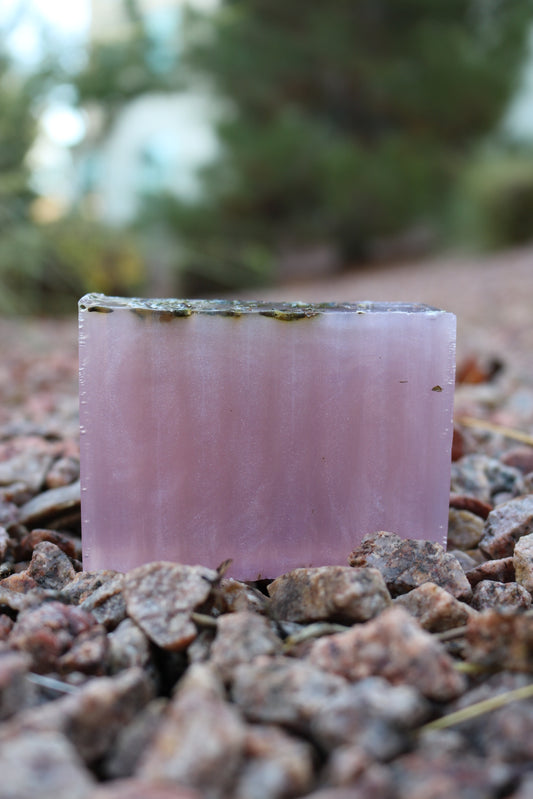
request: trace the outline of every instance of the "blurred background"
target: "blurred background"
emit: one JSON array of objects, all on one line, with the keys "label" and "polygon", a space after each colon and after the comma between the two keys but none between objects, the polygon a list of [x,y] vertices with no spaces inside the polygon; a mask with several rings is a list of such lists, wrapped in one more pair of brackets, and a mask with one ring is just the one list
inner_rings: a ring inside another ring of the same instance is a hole
[{"label": "blurred background", "polygon": [[162,296],[206,296],[344,275],[449,252],[485,252],[523,245],[533,240],[533,3],[529,0],[336,0],[326,3],[291,0],[2,0],[0,7],[0,313],[52,315],[73,310],[77,298],[87,291]]}]

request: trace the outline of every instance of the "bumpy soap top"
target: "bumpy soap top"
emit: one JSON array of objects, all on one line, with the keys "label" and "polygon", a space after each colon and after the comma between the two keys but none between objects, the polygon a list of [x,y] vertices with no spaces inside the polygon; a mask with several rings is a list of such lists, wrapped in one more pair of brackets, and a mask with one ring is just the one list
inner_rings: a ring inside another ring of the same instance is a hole
[{"label": "bumpy soap top", "polygon": [[110,313],[116,310],[130,310],[142,316],[151,313],[162,313],[178,317],[186,317],[195,314],[213,314],[225,316],[240,316],[246,314],[257,314],[287,320],[316,316],[327,313],[401,313],[406,314],[416,313],[441,314],[446,312],[425,304],[395,302],[393,303],[368,301],[356,302],[323,302],[319,303],[252,301],[221,299],[178,299],[172,298],[158,299],[112,297],[101,294],[93,293],[80,298],[79,311]]}]

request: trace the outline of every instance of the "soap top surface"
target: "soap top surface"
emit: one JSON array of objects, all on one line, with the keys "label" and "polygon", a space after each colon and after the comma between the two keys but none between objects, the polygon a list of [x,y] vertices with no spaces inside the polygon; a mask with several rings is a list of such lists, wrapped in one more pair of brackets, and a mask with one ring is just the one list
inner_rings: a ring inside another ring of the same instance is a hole
[{"label": "soap top surface", "polygon": [[186,317],[195,314],[208,314],[226,316],[239,316],[247,314],[258,314],[286,320],[317,316],[323,314],[339,313],[374,314],[402,314],[425,313],[431,315],[446,314],[446,311],[425,304],[415,303],[370,301],[352,302],[277,302],[222,299],[184,299],[168,298],[162,299],[113,297],[91,292],[79,300],[79,311],[109,313],[119,310],[129,310],[142,315],[153,313],[163,313],[178,317]]}]

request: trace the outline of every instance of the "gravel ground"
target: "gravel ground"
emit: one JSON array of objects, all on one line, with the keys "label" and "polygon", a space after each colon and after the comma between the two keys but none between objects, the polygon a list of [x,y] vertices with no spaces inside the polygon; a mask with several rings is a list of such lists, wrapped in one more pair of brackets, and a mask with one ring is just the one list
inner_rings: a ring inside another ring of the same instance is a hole
[{"label": "gravel ground", "polygon": [[266,585],[242,584],[206,568],[164,563],[148,564],[125,574],[110,571],[84,572],[80,561],[76,322],[1,320],[0,412],[0,799],[231,799],[421,799],[533,797],[533,325],[533,249],[482,260],[445,260],[347,275],[328,282],[285,287],[268,296],[286,299],[375,299],[424,301],[459,314],[459,362],[448,547],[397,538],[392,531],[369,535],[339,566],[296,570]]}]

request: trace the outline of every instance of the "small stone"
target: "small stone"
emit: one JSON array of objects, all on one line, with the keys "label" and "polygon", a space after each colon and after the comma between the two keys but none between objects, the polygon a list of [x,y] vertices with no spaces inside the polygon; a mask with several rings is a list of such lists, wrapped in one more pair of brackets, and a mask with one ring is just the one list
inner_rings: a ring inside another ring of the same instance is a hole
[{"label": "small stone", "polygon": [[499,582],[515,582],[515,570],[513,557],[508,557],[489,561],[467,571],[466,576],[473,588],[480,582],[486,580],[493,580]]},{"label": "small stone", "polygon": [[[47,598],[49,592],[36,587],[25,592],[17,591],[10,588],[5,584],[12,578],[6,578],[0,582],[0,610],[9,612],[15,614],[21,611],[40,606],[44,599]],[[19,575],[11,575],[13,577]]]},{"label": "small stone", "polygon": [[59,602],[51,601],[36,608],[23,611],[19,615],[9,639],[10,645],[16,650],[26,652],[31,656],[33,670],[39,673],[44,673],[55,670],[59,658],[69,650],[77,636],[93,627],[96,623],[91,615],[78,608],[64,605]]},{"label": "small stone", "polygon": [[512,671],[533,672],[533,617],[522,614],[511,614],[494,610],[487,610],[470,619],[467,624],[466,640],[468,660],[489,668],[502,668]]},{"label": "small stone", "polygon": [[242,760],[245,741],[245,726],[236,708],[223,699],[223,690],[210,669],[202,664],[194,664],[181,682],[170,704],[164,721],[142,760],[136,775],[143,779],[166,782],[183,787],[194,788],[210,799],[222,799],[231,788],[236,777]]},{"label": "small stone", "polygon": [[106,785],[100,787],[89,795],[88,799],[205,799],[199,793],[190,789],[136,779],[129,779],[125,780],[118,780]]},{"label": "small stone", "polygon": [[228,613],[240,611],[252,611],[258,613],[266,613],[269,605],[269,599],[257,589],[251,586],[231,578],[226,578],[221,580],[214,592],[215,596],[216,605],[222,613]]},{"label": "small stone", "polygon": [[135,622],[130,619],[125,619],[108,636],[109,648],[108,659],[110,672],[114,673],[128,668],[137,667],[147,669],[151,661],[151,651],[149,639]]},{"label": "small stone", "polygon": [[46,476],[46,486],[51,489],[62,487],[70,484],[79,479],[80,471],[80,466],[78,458],[68,457],[61,457],[52,464]]},{"label": "small stone", "polygon": [[472,601],[472,607],[480,611],[487,609],[494,609],[501,610],[506,609],[518,611],[530,609],[532,602],[531,595],[527,590],[516,582],[501,583],[496,581],[485,580],[478,583],[475,588]]},{"label": "small stone", "polygon": [[496,799],[508,785],[511,775],[510,769],[494,764],[488,763],[483,758],[467,755],[460,758],[439,752],[433,754],[413,752],[397,759],[391,765],[391,774],[395,790],[395,799],[447,799],[453,797],[463,797],[470,799]]},{"label": "small stone", "polygon": [[92,614],[96,620],[108,630],[112,630],[116,628],[120,622],[124,620],[126,616],[126,603],[123,594],[123,590],[125,579],[124,574],[117,573],[83,600],[81,607]]},{"label": "small stone", "polygon": [[79,634],[68,651],[58,659],[57,666],[58,672],[63,673],[77,672],[90,675],[102,675],[106,673],[109,642],[104,628],[99,625]]},{"label": "small stone", "polygon": [[127,573],[124,584],[124,593],[128,615],[139,625],[150,639],[161,648],[176,651],[183,649],[196,637],[197,630],[190,618],[191,612],[206,601],[210,594],[212,586],[218,579],[218,572],[199,566],[188,566],[167,562],[154,562],[139,567]]},{"label": "small stone", "polygon": [[151,680],[141,669],[131,669],[113,677],[100,677],[89,680],[78,689],[44,705],[21,712],[0,728],[0,739],[2,743],[17,734],[35,732],[58,732],[64,734],[75,747],[83,761],[89,765],[97,763],[113,749],[117,737],[123,728],[128,725],[153,697],[154,690]]},{"label": "small stone", "polygon": [[12,502],[1,500],[0,503],[0,524],[9,529],[11,529],[19,523],[19,508]]},{"label": "small stone", "polygon": [[31,451],[27,451],[17,455],[6,461],[0,462],[0,485],[7,486],[14,483],[23,483],[32,493],[36,493],[42,488],[48,470],[52,462],[52,457],[45,453],[35,453]]},{"label": "small stone", "polygon": [[244,761],[231,795],[233,799],[283,799],[287,797],[298,796],[305,792],[311,787],[313,779],[313,751],[310,745],[289,735],[280,728],[269,726],[254,725],[247,727],[244,745]]},{"label": "small stone", "polygon": [[309,660],[321,669],[341,675],[353,682],[374,675],[383,677],[393,684],[405,683],[417,687],[425,697],[439,701],[447,701],[460,695],[465,687],[464,679],[454,668],[453,662],[440,643],[422,629],[418,624],[403,608],[394,607],[385,611],[375,619],[344,632],[325,637],[314,642],[309,653]]},{"label": "small stone", "polygon": [[272,655],[281,653],[282,647],[281,641],[272,628],[272,624],[265,617],[250,611],[242,611],[224,615],[218,619],[216,636],[211,648],[211,662],[219,671],[223,679],[229,680],[235,666],[243,662],[252,662],[254,658],[260,655]]},{"label": "small stone", "polygon": [[451,489],[453,493],[469,495],[477,498],[486,503],[493,503],[495,495],[504,492],[508,492],[515,497],[523,491],[522,475],[519,470],[503,464],[498,460],[483,454],[469,454],[452,464],[451,475]]},{"label": "small stone", "polygon": [[0,722],[12,716],[29,703],[33,695],[32,685],[26,679],[31,662],[29,658],[22,653],[0,651]]},{"label": "small stone", "polygon": [[295,730],[307,730],[311,719],[323,706],[327,706],[334,695],[346,686],[346,681],[339,675],[328,673],[308,661],[281,657],[272,658],[263,656],[259,658],[252,664],[242,664],[235,669],[232,690],[232,699],[250,721],[268,724],[279,724]]},{"label": "small stone", "polygon": [[80,504],[80,485],[79,481],[70,485],[49,490],[37,495],[20,509],[19,519],[20,523],[28,527],[34,527],[40,524],[61,519],[66,515],[71,516],[74,512],[79,514]]},{"label": "small stone", "polygon": [[[392,779],[384,767],[374,764],[354,780],[353,784],[342,787],[323,788],[306,795],[305,799],[398,799]],[[416,796],[415,799],[426,799],[425,795],[421,797]],[[441,799],[441,797],[431,797],[431,799]]]},{"label": "small stone", "polygon": [[533,594],[533,534],[529,534],[520,538],[516,543],[513,556],[513,560],[516,578],[516,582],[522,586],[531,594]]},{"label": "small stone", "polygon": [[150,746],[158,731],[168,704],[168,699],[158,698],[149,702],[134,718],[129,725],[125,726],[119,733],[115,744],[106,761],[104,769],[106,778],[113,779],[129,777],[133,775],[140,761],[144,751]]},{"label": "small stone", "polygon": [[349,559],[350,565],[373,567],[380,571],[390,592],[394,596],[408,592],[425,582],[433,582],[445,589],[458,599],[470,600],[471,588],[459,563],[453,556],[446,552],[440,544],[403,538],[395,534],[386,532],[379,532],[365,536],[360,546],[352,552]]},{"label": "small stone", "polygon": [[359,746],[371,759],[388,760],[404,750],[406,743],[406,733],[426,720],[431,712],[429,704],[414,687],[405,685],[392,686],[384,679],[377,677],[370,677],[348,686],[339,692],[316,713],[311,724],[311,734],[326,751],[332,751],[341,746]]},{"label": "small stone", "polygon": [[99,588],[120,573],[113,570],[98,570],[100,571],[86,572],[84,571],[76,573],[73,579],[61,589],[61,600],[69,604],[79,605]]},{"label": "small stone", "polygon": [[418,620],[421,627],[429,632],[439,632],[464,625],[473,611],[468,605],[455,599],[451,594],[433,583],[426,583],[394,600],[394,605],[405,609]]},{"label": "small stone", "polygon": [[298,622],[307,622],[329,620],[345,623],[365,621],[377,615],[392,603],[384,580],[380,572],[373,568],[355,568],[339,566],[325,566],[314,568],[299,568],[279,577],[268,586],[268,591],[271,598],[271,613],[275,618]]},{"label": "small stone", "polygon": [[484,535],[479,545],[481,550],[488,556],[492,558],[501,558],[512,556],[516,541],[523,536],[533,532],[533,493],[504,503],[495,508],[489,515],[486,522]]},{"label": "small stone", "polygon": [[43,541],[34,548],[32,558],[28,570],[28,575],[35,580],[36,584],[41,587],[56,590],[60,589],[73,579],[76,573],[69,557],[55,544],[47,541]]},{"label": "small stone", "polygon": [[474,568],[485,560],[484,556],[477,550],[466,552],[454,549],[448,551],[457,559],[465,573]]},{"label": "small stone", "polygon": [[63,735],[53,732],[28,733],[3,742],[0,751],[0,768],[1,780],[0,795],[6,799],[29,799],[34,796],[43,799],[89,799],[95,786],[95,782],[90,773],[81,762],[74,748]]},{"label": "small stone", "polygon": [[511,449],[502,455],[501,460],[505,465],[510,466],[519,470],[525,475],[533,471],[533,447],[529,446],[519,446]]},{"label": "small stone", "polygon": [[35,593],[36,589],[38,589],[37,583],[33,577],[29,574],[27,570],[24,570],[10,575],[2,580],[0,584],[1,588],[14,593],[24,594]]},{"label": "small stone", "polygon": [[450,510],[466,511],[484,520],[485,520],[490,512],[493,508],[493,505],[482,501],[478,498],[466,495],[450,493],[449,506]]},{"label": "small stone", "polygon": [[448,547],[463,550],[475,549],[483,535],[484,526],[483,519],[467,510],[460,510],[450,509],[449,513],[448,532]]},{"label": "small stone", "polygon": [[56,545],[70,558],[79,559],[81,554],[80,542],[67,534],[52,530],[36,528],[24,536],[17,548],[17,558],[20,560],[30,560],[37,545],[42,542],[47,541]]}]

